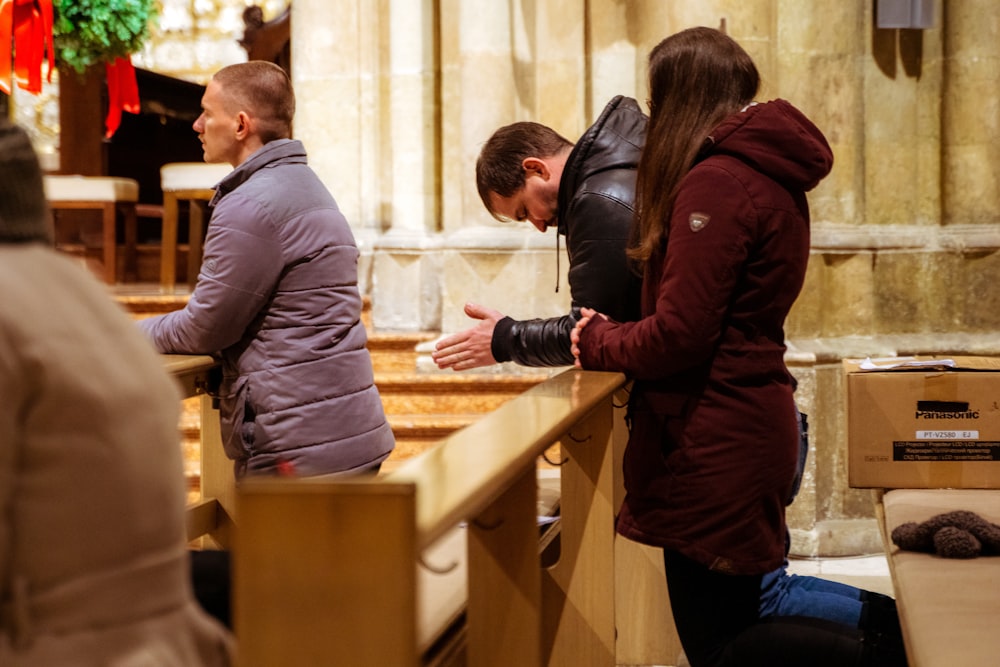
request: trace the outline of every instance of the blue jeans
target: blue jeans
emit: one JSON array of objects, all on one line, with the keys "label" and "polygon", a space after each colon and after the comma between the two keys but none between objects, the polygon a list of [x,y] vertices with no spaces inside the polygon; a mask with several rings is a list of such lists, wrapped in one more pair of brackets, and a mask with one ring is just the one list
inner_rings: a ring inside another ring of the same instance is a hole
[{"label": "blue jeans", "polygon": [[761,583],[761,592],[759,612],[761,617],[796,616],[804,616],[835,621],[855,628],[859,626],[863,605],[860,588],[811,576],[789,575],[784,566],[763,576]]},{"label": "blue jeans", "polygon": [[[784,565],[762,577],[759,611],[760,617],[803,616],[829,620],[857,627],[861,618],[863,603],[861,596],[862,591],[855,587],[810,576],[789,575],[786,569],[787,557]],[[800,440],[797,471],[788,505],[792,502],[799,490],[808,451],[808,417],[796,409]],[[786,554],[790,542],[786,536]]]}]

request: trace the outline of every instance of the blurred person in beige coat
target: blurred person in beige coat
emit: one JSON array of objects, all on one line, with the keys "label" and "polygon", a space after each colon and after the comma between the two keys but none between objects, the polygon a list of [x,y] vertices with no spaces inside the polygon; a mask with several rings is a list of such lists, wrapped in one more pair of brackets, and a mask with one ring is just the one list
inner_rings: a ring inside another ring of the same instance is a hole
[{"label": "blurred person in beige coat", "polygon": [[184,528],[185,489],[178,431],[179,391],[152,347],[93,275],[53,249],[38,158],[23,130],[0,118],[0,531],[0,664],[4,667],[139,667],[211,667],[231,664],[233,642],[227,631],[199,607],[192,592]]}]

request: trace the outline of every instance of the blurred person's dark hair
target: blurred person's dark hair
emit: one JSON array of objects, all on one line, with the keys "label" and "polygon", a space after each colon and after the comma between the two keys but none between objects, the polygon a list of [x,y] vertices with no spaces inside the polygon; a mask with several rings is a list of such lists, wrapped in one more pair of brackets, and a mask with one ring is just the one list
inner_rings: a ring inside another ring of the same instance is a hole
[{"label": "blurred person's dark hair", "polygon": [[21,128],[0,117],[0,243],[51,242],[52,237],[41,169],[37,155],[26,132]]}]

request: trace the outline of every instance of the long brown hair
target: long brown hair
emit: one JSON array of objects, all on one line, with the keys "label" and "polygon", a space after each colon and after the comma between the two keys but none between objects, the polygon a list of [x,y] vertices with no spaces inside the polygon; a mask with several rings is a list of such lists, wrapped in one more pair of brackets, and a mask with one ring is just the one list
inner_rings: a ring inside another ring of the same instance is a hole
[{"label": "long brown hair", "polygon": [[759,89],[759,73],[751,58],[733,39],[716,29],[696,26],[666,38],[651,50],[648,63],[650,99],[650,117],[645,144],[638,164],[637,183],[638,220],[628,254],[643,264],[659,251],[667,232],[670,214],[682,179],[692,167],[698,155],[710,138],[711,131],[727,116],[751,102]]}]

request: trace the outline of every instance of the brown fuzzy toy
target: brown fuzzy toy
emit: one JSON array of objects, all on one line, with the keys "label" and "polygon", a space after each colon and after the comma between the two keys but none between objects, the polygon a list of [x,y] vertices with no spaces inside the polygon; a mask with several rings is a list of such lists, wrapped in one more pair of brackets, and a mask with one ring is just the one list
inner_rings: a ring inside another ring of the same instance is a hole
[{"label": "brown fuzzy toy", "polygon": [[911,522],[901,524],[892,531],[890,539],[902,549],[931,553],[947,558],[972,558],[982,555],[1000,555],[1000,526],[987,521],[972,511],[958,510],[937,515],[921,523]]}]

